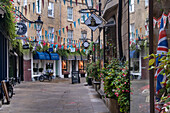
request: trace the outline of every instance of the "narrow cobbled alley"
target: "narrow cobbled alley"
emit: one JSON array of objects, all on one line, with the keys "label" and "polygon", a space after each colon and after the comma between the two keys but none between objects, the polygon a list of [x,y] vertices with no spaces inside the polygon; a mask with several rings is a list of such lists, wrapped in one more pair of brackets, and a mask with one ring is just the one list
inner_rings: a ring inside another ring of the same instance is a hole
[{"label": "narrow cobbled alley", "polygon": [[99,97],[95,90],[95,89],[90,86],[84,86],[84,84],[83,83],[79,84],[70,84],[70,83],[69,79],[68,81],[64,81],[56,83],[50,82],[26,82],[19,85],[15,86],[15,94],[11,100],[11,101],[10,105],[3,105],[1,109],[0,108],[0,113],[109,113],[109,112],[104,103]]}]

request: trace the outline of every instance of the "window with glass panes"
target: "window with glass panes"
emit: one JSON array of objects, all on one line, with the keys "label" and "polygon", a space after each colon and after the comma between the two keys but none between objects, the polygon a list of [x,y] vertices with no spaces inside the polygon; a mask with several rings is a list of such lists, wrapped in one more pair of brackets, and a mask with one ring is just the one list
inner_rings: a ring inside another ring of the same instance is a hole
[{"label": "window with glass panes", "polygon": [[129,10],[130,14],[132,12],[134,12],[134,0],[131,0],[129,6]]},{"label": "window with glass panes", "polygon": [[67,7],[67,19],[71,21],[73,21],[73,8],[71,7]]},{"label": "window with glass panes", "polygon": [[53,2],[49,2],[48,11],[48,16],[53,17],[54,17],[54,3]]},{"label": "window with glass panes", "polygon": [[48,34],[49,36],[48,41],[50,42],[54,42],[54,36],[52,37],[53,32],[54,34],[54,28],[52,27],[48,27]]},{"label": "window with glass panes", "polygon": [[41,0],[36,0],[36,13],[41,13]]},{"label": "window with glass panes", "polygon": [[135,24],[133,23],[131,24],[130,25],[130,39],[133,39],[135,35],[134,36],[135,28]]}]

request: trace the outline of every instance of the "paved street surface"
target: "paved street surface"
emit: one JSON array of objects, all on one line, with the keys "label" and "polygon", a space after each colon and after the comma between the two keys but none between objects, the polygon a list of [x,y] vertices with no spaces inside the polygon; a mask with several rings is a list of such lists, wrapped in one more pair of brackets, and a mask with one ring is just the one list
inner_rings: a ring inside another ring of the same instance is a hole
[{"label": "paved street surface", "polygon": [[83,83],[79,84],[69,84],[71,83],[68,79],[67,81],[55,82],[28,82],[22,83],[19,85],[15,86],[15,94],[13,98],[11,100],[11,104],[9,105],[3,105],[0,109],[0,113],[109,113],[109,112],[102,100],[98,97],[98,95],[94,89],[90,86],[84,86]]}]

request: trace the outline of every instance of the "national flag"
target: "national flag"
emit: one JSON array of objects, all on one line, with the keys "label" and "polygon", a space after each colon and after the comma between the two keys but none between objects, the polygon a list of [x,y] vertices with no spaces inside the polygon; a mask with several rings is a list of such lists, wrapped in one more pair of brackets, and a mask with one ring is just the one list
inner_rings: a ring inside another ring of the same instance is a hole
[{"label": "national flag", "polygon": [[[157,51],[157,55],[162,55],[156,59],[156,66],[160,65],[159,64],[159,61],[157,61],[165,55],[162,54],[166,54],[168,51],[168,45],[166,32],[164,28],[164,25],[163,18],[161,18],[161,21],[159,35],[158,44]],[[156,93],[159,94],[161,88],[162,89],[165,85],[166,84],[161,84],[162,81],[163,83],[166,79],[166,75],[161,74],[161,72],[165,71],[164,70],[163,68],[158,68],[156,71],[155,76],[157,79]],[[158,99],[157,99],[158,101],[160,100]]]}]

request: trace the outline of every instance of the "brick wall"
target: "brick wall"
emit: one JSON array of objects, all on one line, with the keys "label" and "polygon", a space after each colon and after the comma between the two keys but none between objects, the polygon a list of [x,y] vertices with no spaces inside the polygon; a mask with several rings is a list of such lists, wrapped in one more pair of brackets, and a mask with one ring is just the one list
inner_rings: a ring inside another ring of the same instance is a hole
[{"label": "brick wall", "polygon": [[23,66],[24,70],[24,81],[31,81],[31,60],[24,60],[23,64],[24,68]]}]

